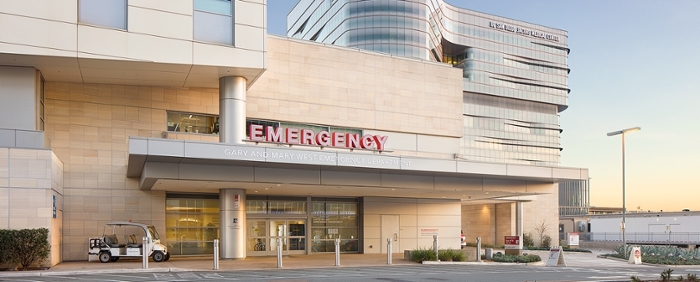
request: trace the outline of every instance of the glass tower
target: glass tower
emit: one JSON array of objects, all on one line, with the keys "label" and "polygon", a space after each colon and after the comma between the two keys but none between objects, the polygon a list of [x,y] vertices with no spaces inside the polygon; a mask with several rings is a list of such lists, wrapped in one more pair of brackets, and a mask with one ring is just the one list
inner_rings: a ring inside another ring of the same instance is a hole
[{"label": "glass tower", "polygon": [[579,181],[559,183],[559,214],[564,216],[573,215],[585,215],[589,213],[590,203],[590,181],[582,180]]},{"label": "glass tower", "polygon": [[567,108],[568,85],[567,80],[569,71],[567,63],[568,49],[566,31],[455,7],[439,0],[301,0],[287,16],[287,36],[296,38],[446,63],[463,70],[464,132],[460,153],[456,157],[462,159],[490,162],[558,166],[561,148],[559,138],[562,131],[559,124],[559,113]]}]

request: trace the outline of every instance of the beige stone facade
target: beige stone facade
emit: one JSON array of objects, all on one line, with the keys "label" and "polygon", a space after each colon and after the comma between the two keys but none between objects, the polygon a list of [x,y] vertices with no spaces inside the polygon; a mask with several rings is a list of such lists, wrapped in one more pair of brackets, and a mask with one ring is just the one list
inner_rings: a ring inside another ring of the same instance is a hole
[{"label": "beige stone facade", "polygon": [[[476,237],[481,237],[483,244],[504,245],[504,237],[517,235],[517,218],[516,204],[511,202],[504,203],[497,203],[466,205],[462,205],[462,224],[467,242],[476,242]],[[537,229],[544,225],[546,230],[543,234],[552,237],[552,246],[559,246],[558,237],[558,186],[554,184],[528,185],[527,192],[537,191],[536,199],[523,202],[523,234],[530,233],[537,246],[540,240]]]},{"label": "beige stone facade", "polygon": [[[51,141],[51,149],[64,163],[65,186],[63,260],[81,260],[86,258],[88,238],[101,235],[104,224],[110,221],[125,220],[148,222],[160,230],[165,230],[165,193],[161,191],[143,191],[138,189],[138,179],[127,178],[128,138],[132,136],[162,138],[166,130],[166,111],[175,111],[219,115],[218,88],[180,88],[56,82],[46,82],[46,135]],[[442,135],[452,138],[461,137],[461,91],[454,78],[460,75],[459,70],[434,63],[270,37],[269,68],[264,76],[249,89],[247,104],[248,118],[309,123],[368,129],[403,131],[428,135]],[[168,133],[166,138],[214,142],[218,142],[218,136],[182,133]],[[425,77],[425,72],[437,74]]]},{"label": "beige stone facade", "polygon": [[248,117],[272,120],[280,120],[304,123],[316,123],[323,122],[329,125],[351,127],[372,130],[380,130],[461,138],[463,129],[462,123],[462,72],[447,65],[398,57],[377,53],[269,36],[268,41],[268,70],[248,91]]},{"label": "beige stone facade", "polygon": [[[87,259],[88,238],[102,235],[105,223],[112,221],[134,221],[152,224],[165,235],[166,221],[166,193],[206,193],[212,198],[223,189],[236,189],[253,195],[259,189],[287,189],[270,196],[301,197],[360,197],[359,252],[382,252],[387,238],[398,236],[394,251],[431,246],[433,232],[442,237],[442,247],[458,248],[458,230],[464,230],[469,241],[479,236],[487,243],[498,244],[504,235],[514,235],[516,227],[516,201],[524,201],[523,232],[532,232],[539,223],[551,224],[548,234],[556,239],[557,199],[556,181],[588,178],[586,169],[479,161],[460,157],[465,135],[465,87],[464,70],[445,64],[268,35],[264,25],[265,1],[232,1],[235,12],[233,27],[235,44],[228,45],[194,40],[196,15],[191,0],[174,4],[163,1],[126,1],[126,30],[79,21],[79,1],[37,1],[0,6],[0,51],[0,84],[14,83],[13,87],[0,87],[0,111],[29,125],[18,126],[0,118],[0,228],[49,228],[52,248],[50,263]],[[245,99],[245,109],[224,106],[222,112],[240,114],[222,122],[221,132],[237,129],[249,119],[356,129],[367,135],[387,136],[387,150],[373,150],[256,143],[239,140],[219,145],[220,135],[168,131],[168,112],[220,116],[220,98],[232,93],[217,88],[222,78],[235,78],[243,91],[234,93],[237,107]],[[328,157],[329,163],[305,163],[294,158],[265,161],[236,159],[218,149],[235,149]],[[195,168],[181,176],[178,169],[170,170],[175,176],[157,174],[164,163],[150,162],[150,186],[143,185],[148,156]],[[161,151],[199,147],[199,156],[159,155],[147,145],[172,146]],[[397,224],[397,230],[385,230],[386,224]],[[51,206],[56,196],[56,218]],[[194,175],[197,169],[213,173]],[[212,184],[205,190],[192,189]],[[212,180],[209,175],[226,176]]]},{"label": "beige stone facade", "polygon": [[[44,149],[0,148],[0,226],[10,229],[21,229],[44,228],[49,229],[49,242],[51,246],[51,255],[48,260],[42,264],[51,266],[61,262],[60,254],[63,231],[64,214],[62,209],[65,199],[63,185],[63,164],[51,150]],[[54,217],[54,207],[56,208]]]}]

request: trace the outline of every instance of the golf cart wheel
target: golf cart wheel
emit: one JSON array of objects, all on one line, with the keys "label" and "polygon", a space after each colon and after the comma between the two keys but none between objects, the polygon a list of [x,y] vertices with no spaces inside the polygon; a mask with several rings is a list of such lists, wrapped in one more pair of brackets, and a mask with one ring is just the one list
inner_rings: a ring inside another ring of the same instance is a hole
[{"label": "golf cart wheel", "polygon": [[111,255],[108,251],[104,251],[99,254],[99,259],[102,263],[106,263],[110,261],[111,261]]},{"label": "golf cart wheel", "polygon": [[168,252],[165,256],[164,261],[168,261],[170,258],[170,252]]},{"label": "golf cart wheel", "polygon": [[156,262],[161,262],[165,260],[165,254],[162,253],[164,252],[158,251],[154,251],[152,255],[153,260]]}]

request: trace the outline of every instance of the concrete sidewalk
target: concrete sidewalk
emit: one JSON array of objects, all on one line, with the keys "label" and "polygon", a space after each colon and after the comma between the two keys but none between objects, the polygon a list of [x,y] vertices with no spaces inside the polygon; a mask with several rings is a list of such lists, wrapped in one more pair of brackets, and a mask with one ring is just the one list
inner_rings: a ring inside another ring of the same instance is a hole
[{"label": "concrete sidewalk", "polygon": [[[63,262],[47,270],[15,271],[0,271],[0,277],[65,275],[107,273],[130,272],[171,272],[194,271],[213,271],[213,257],[186,257],[184,258],[172,258],[168,261],[157,263],[150,260],[148,264],[148,269],[142,269],[142,260],[128,259],[121,259],[116,262],[102,263],[98,261],[81,261]],[[295,255],[283,256],[283,269],[290,269],[335,267],[335,254]],[[277,269],[277,257],[248,257],[242,260],[219,260],[219,271],[253,270],[260,269]],[[387,266],[387,254],[340,254],[340,267]],[[401,254],[394,254],[392,258],[392,265],[408,265],[417,263],[404,259]]]},{"label": "concrete sidewalk", "polygon": [[[141,260],[133,259],[121,259],[116,262],[102,263],[98,261],[81,261],[63,262],[47,270],[19,271],[0,271],[0,277],[37,276],[88,274],[130,272],[173,272],[196,271],[213,271],[213,257],[182,257],[172,258],[166,262],[157,263],[150,260],[148,264],[149,269],[143,269]],[[335,254],[296,255],[283,256],[283,269],[320,268],[335,267]],[[272,257],[248,257],[242,260],[220,260],[218,271],[277,269],[277,257]],[[628,266],[627,262],[598,258],[596,253],[574,253],[566,252],[565,256],[568,267],[623,266]],[[387,254],[340,254],[340,267],[362,267],[387,266]],[[404,259],[402,254],[393,254],[392,265],[419,265],[417,263]],[[467,264],[490,265],[513,265],[487,261],[485,262],[436,262],[430,264]],[[526,251],[542,257],[544,262],[529,264],[533,266],[543,266],[549,253],[545,251]]]}]

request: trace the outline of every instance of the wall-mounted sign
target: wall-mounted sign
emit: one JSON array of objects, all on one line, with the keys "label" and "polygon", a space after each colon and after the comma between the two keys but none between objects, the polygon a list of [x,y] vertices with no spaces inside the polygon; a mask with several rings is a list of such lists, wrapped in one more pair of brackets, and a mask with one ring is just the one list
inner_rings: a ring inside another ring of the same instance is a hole
[{"label": "wall-mounted sign", "polygon": [[506,31],[513,32],[518,34],[527,35],[552,41],[559,42],[559,36],[537,31],[519,27],[503,23],[489,22],[489,27]]},{"label": "wall-mounted sign", "polygon": [[53,202],[52,207],[52,218],[56,218],[57,217],[56,210],[56,195],[52,195]]},{"label": "wall-mounted sign", "polygon": [[439,228],[421,228],[420,231],[420,236],[429,236],[438,235]]},{"label": "wall-mounted sign", "polygon": [[235,194],[234,197],[233,208],[236,209],[240,208],[240,196],[237,194]]},{"label": "wall-mounted sign", "polygon": [[568,234],[569,236],[569,246],[578,246],[579,244],[579,233],[576,232],[572,232]]},{"label": "wall-mounted sign", "polygon": [[292,144],[328,147],[375,150],[381,151],[385,150],[385,146],[388,136],[374,135],[367,134],[363,135],[350,133],[332,132],[322,131],[317,133],[310,129],[284,128],[280,127],[276,128],[272,126],[263,127],[262,125],[251,124],[249,128],[249,140],[257,142],[266,142]]}]

